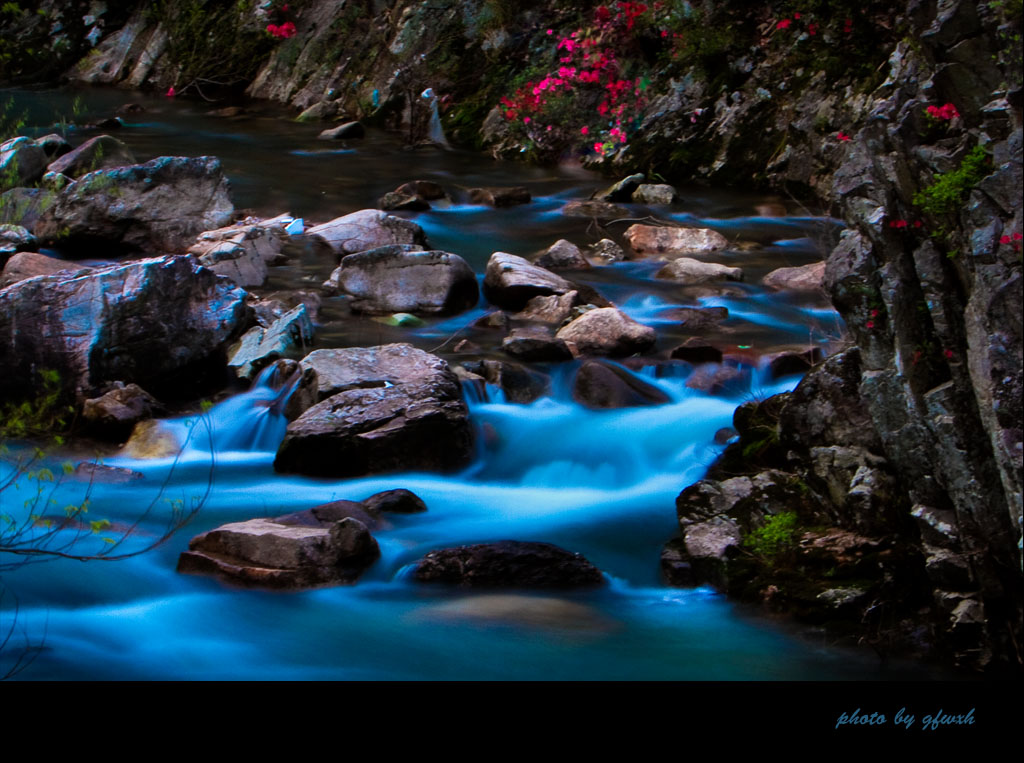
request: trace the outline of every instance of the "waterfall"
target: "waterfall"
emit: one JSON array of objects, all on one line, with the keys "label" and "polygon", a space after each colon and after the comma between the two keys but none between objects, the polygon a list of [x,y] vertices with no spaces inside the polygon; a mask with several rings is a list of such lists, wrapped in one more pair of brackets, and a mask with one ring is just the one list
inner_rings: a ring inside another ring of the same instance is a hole
[{"label": "waterfall", "polygon": [[439,115],[437,103],[437,97],[432,88],[428,88],[421,93],[421,97],[427,100],[430,108],[430,116],[428,134],[429,139],[433,142],[445,148],[450,148],[444,134]]}]

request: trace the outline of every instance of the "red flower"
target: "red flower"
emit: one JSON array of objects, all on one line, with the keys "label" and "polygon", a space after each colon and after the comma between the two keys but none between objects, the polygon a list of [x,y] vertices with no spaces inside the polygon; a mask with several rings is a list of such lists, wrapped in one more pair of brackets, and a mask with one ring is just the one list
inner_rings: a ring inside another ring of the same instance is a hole
[{"label": "red flower", "polygon": [[795,12],[793,18],[797,20],[801,19],[801,15],[798,11],[796,14]]},{"label": "red flower", "polygon": [[808,25],[808,34],[812,36],[816,35],[817,30],[819,25],[813,22]]},{"label": "red flower", "polygon": [[777,24],[778,29],[787,29],[792,23],[790,19],[782,19]]},{"label": "red flower", "polygon": [[1009,235],[1003,235],[1000,239],[1000,243],[1003,244],[1010,244],[1012,239]]},{"label": "red flower", "polygon": [[879,313],[879,309],[872,309],[870,313],[870,314],[872,318],[877,317]]},{"label": "red flower", "polygon": [[952,359],[954,355],[953,350],[947,348],[943,350],[943,353],[946,359]]},{"label": "red flower", "polygon": [[875,326],[875,322],[870,320],[866,322],[865,326],[869,329],[873,329]]},{"label": "red flower", "polygon": [[904,219],[891,220],[888,227],[900,229],[907,227],[907,221]]},{"label": "red flower", "polygon": [[839,141],[846,142],[850,140],[850,136],[841,131],[837,133],[837,138]]},{"label": "red flower", "polygon": [[166,93],[166,97],[175,97],[176,93],[175,89],[172,85]]},{"label": "red flower", "polygon": [[922,227],[922,223],[919,219],[913,223],[914,228],[918,228]]}]

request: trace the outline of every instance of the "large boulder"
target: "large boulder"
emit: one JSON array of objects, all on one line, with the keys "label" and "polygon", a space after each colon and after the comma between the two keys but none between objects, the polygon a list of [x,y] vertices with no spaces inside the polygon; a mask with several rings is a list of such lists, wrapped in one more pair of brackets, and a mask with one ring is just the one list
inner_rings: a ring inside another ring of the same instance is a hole
[{"label": "large boulder", "polygon": [[565,588],[596,587],[605,584],[601,571],[581,555],[547,543],[512,541],[494,542],[433,551],[417,562],[413,574],[416,581],[445,583],[470,587]]},{"label": "large boulder", "polygon": [[460,383],[445,361],[405,343],[378,347],[315,351],[301,365],[316,369],[322,402],[307,410],[290,424],[275,461],[277,471],[336,477],[345,477],[401,470],[451,471],[469,464],[473,454],[473,435]]},{"label": "large boulder", "polygon": [[319,236],[340,256],[351,254],[393,244],[411,244],[426,245],[426,237],[421,227],[413,222],[372,209],[365,209],[340,217],[307,230],[307,234]]},{"label": "large boulder", "polygon": [[225,346],[236,334],[245,329],[250,315],[244,292],[229,281],[196,264],[190,257],[170,256],[107,266],[80,273],[37,277],[13,284],[0,292],[0,394],[32,394],[38,369],[57,371],[65,391],[94,396],[106,382],[135,382],[152,391],[185,387],[199,371],[221,366]]},{"label": "large boulder", "polygon": [[106,248],[148,253],[185,252],[201,232],[221,227],[230,221],[234,210],[228,191],[228,182],[221,169],[219,160],[213,157],[160,157],[144,164],[100,170],[86,174],[59,192],[53,204],[47,208],[38,221],[34,232],[40,240],[59,241],[66,247],[102,244]]},{"label": "large boulder", "polygon": [[273,588],[300,588],[352,582],[379,557],[379,548],[364,522],[349,516],[334,520],[319,517],[313,511],[309,512],[310,521],[290,515],[273,519],[257,519],[227,524],[197,536],[190,541],[188,550],[180,555],[177,570],[184,573],[214,574],[240,585]]},{"label": "large boulder", "polygon": [[589,310],[557,332],[558,338],[575,345],[580,354],[587,354],[621,356],[644,352],[652,348],[656,340],[656,330],[638,323],[617,309],[608,307]]},{"label": "large boulder", "polygon": [[728,248],[729,242],[725,237],[710,229],[698,228],[666,227],[636,224],[625,230],[624,236],[630,247],[639,255],[651,256],[713,251]]},{"label": "large boulder", "polygon": [[137,164],[136,159],[128,147],[122,142],[108,135],[100,135],[87,140],[77,148],[59,157],[48,165],[47,171],[75,178],[96,170]]},{"label": "large boulder", "polygon": [[27,188],[19,187],[11,189],[0,195],[0,224],[15,224],[32,232],[45,210],[53,204],[57,197],[56,192],[40,188]]},{"label": "large boulder", "polygon": [[346,256],[331,280],[342,291],[352,296],[351,309],[356,312],[376,314],[390,314],[400,312],[419,314],[447,314],[456,313],[475,306],[479,299],[479,290],[473,269],[458,255],[440,251],[409,251],[399,246],[388,246]]},{"label": "large boulder", "polygon": [[143,389],[135,384],[125,384],[118,382],[111,390],[97,398],[86,400],[83,406],[82,416],[91,433],[99,437],[119,442],[127,439],[131,434],[136,424],[163,412],[163,406]]}]

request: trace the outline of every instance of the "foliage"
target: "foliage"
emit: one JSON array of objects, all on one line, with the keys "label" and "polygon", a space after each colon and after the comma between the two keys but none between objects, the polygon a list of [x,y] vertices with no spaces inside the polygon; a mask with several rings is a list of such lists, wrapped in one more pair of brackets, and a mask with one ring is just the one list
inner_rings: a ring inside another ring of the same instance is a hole
[{"label": "foliage", "polygon": [[756,556],[771,562],[796,548],[799,534],[799,520],[796,512],[789,511],[769,516],[762,527],[755,529],[745,537],[743,543],[746,549]]},{"label": "foliage", "polygon": [[274,38],[267,30],[251,24],[252,1],[248,0],[158,0],[147,8],[148,19],[163,24],[168,34],[167,58],[176,69],[175,89],[179,94],[193,87],[200,92],[203,85],[231,86],[249,81],[269,55],[274,45]]},{"label": "foliage", "polygon": [[957,169],[937,176],[933,183],[914,195],[912,202],[927,214],[934,216],[944,216],[954,213],[963,203],[968,192],[978,184],[990,171],[991,161],[984,147],[979,144],[967,154]]}]

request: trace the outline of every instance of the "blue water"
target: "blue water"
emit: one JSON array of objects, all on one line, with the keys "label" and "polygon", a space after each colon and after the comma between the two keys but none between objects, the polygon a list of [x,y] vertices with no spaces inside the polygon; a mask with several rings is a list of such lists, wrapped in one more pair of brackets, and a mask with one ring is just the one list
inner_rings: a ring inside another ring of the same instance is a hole
[{"label": "blue water", "polygon": [[[0,654],[0,675],[25,656],[21,679],[649,679],[697,680],[856,679],[928,677],[921,668],[879,663],[872,653],[834,649],[814,634],[780,624],[708,590],[666,588],[659,577],[659,552],[676,528],[674,500],[682,488],[701,478],[720,450],[713,440],[740,403],[792,388],[799,379],[772,380],[751,360],[743,387],[715,397],[689,389],[685,364],[657,374],[652,366],[638,372],[668,395],[670,403],[648,408],[591,412],[571,400],[572,363],[541,369],[551,375],[551,392],[529,405],[508,403],[499,389],[467,393],[480,448],[472,464],[458,476],[407,473],[338,481],[275,475],[271,463],[287,424],[269,404],[278,394],[263,382],[199,415],[163,422],[181,449],[177,457],[144,461],[111,455],[103,463],[139,471],[144,479],[123,485],[61,481],[35,505],[29,481],[0,492],[4,512],[24,519],[28,512],[52,516],[90,496],[89,518],[114,523],[107,529],[56,532],[52,544],[71,539],[75,553],[117,556],[143,551],[198,506],[189,523],[156,549],[115,561],[55,559],[3,571],[0,636],[12,635]],[[316,222],[372,205],[380,194],[416,177],[436,180],[452,190],[454,201],[415,216],[435,247],[461,254],[480,275],[492,251],[529,255],[563,237],[581,245],[621,234],[624,224],[603,231],[559,211],[567,200],[585,198],[608,182],[574,168],[527,168],[456,151],[403,151],[397,138],[371,131],[366,141],[335,147],[315,140],[321,126],[293,124],[273,114],[241,121],[215,121],[196,103],[92,89],[84,95],[96,117],[129,100],[143,102],[150,111],[118,133],[143,160],[162,154],[218,154],[231,181],[236,204],[269,217],[285,212]],[[577,274],[635,319],[658,329],[660,349],[684,339],[670,311],[681,306],[728,306],[731,317],[707,336],[722,348],[758,354],[784,346],[829,345],[843,331],[836,315],[820,297],[771,295],[756,284],[769,269],[819,260],[820,241],[837,223],[810,214],[768,219],[755,214],[756,197],[725,190],[686,189],[684,205],[662,215],[761,242],[760,249],[716,252],[715,259],[747,268],[747,281],[711,297],[653,280],[654,263],[623,262]],[[237,589],[214,578],[177,574],[176,561],[192,536],[227,522],[282,514],[338,499],[362,500],[378,491],[401,487],[415,491],[429,506],[424,514],[391,517],[390,526],[374,531],[383,555],[355,585],[286,593]],[[408,566],[432,548],[501,539],[546,541],[582,553],[605,572],[608,584],[602,590],[568,593],[495,592],[482,594],[414,584]],[[317,330],[319,347],[409,341],[458,363],[453,337],[468,336],[482,345],[480,356],[500,357],[500,334],[489,338],[470,324],[492,309],[487,305],[411,329],[391,327],[348,313],[343,297],[325,297]],[[527,184],[535,198],[528,207],[494,210],[465,203],[460,195],[468,186]],[[274,270],[268,288],[310,288],[324,280],[334,264],[308,259]],[[17,93],[42,134],[74,93]],[[634,207],[637,217],[658,211]],[[0,485],[11,474],[0,465]],[[137,529],[122,543],[123,528]]]}]

